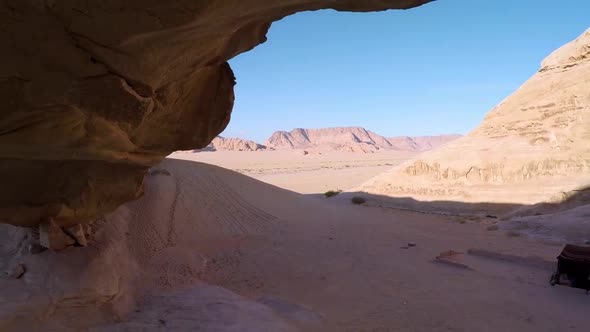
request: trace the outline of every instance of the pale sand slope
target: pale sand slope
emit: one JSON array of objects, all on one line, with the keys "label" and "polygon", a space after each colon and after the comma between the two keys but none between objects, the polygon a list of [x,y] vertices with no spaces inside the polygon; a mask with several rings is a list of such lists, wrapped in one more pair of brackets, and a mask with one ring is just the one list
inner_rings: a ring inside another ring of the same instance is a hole
[{"label": "pale sand slope", "polygon": [[[167,330],[239,331],[283,331],[295,327],[309,331],[587,331],[590,322],[588,297],[580,290],[547,285],[552,266],[541,259],[553,261],[561,248],[522,238],[507,237],[504,233],[485,231],[488,222],[349,205],[327,204],[328,200],[302,196],[215,166],[180,160],[166,160],[145,179],[146,195],[94,224],[92,244],[89,248],[72,248],[56,253],[49,252],[17,258],[25,264],[27,271],[22,279],[0,282],[0,331],[26,331],[43,330],[70,330],[118,318],[122,323],[101,325],[97,330],[142,331]],[[434,257],[449,249],[464,252],[471,248],[482,248],[492,252],[536,257],[540,259],[523,259],[518,265],[506,256],[491,258],[489,253],[455,255],[456,262],[469,265],[473,270],[433,262]],[[14,258],[15,233],[0,232],[4,236],[13,233],[12,240],[2,239],[2,259]],[[227,288],[242,296],[201,284],[200,280]],[[409,242],[417,245],[403,250]]]},{"label": "pale sand slope", "polygon": [[368,180],[417,155],[415,152],[401,151],[383,151],[375,153],[358,153],[333,151],[323,152],[310,152],[305,156],[302,151],[284,150],[282,151],[261,151],[251,152],[229,151],[205,152],[176,152],[170,156],[174,158],[203,162],[216,165],[236,171],[273,185],[301,193],[323,193],[329,190],[344,190],[355,187]]}]

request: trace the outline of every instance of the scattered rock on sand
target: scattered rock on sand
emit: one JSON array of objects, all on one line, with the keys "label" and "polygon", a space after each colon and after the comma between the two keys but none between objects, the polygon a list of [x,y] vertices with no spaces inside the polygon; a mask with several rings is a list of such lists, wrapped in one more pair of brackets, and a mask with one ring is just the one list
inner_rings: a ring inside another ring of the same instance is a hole
[{"label": "scattered rock on sand", "polygon": [[6,278],[9,279],[19,279],[23,276],[26,271],[25,266],[22,264],[18,264],[12,268],[8,271],[6,273]]},{"label": "scattered rock on sand", "polygon": [[64,249],[69,246],[75,244],[74,239],[66,234],[61,227],[57,226],[51,217],[47,221],[39,226],[40,243],[43,247],[54,250],[60,250]]},{"label": "scattered rock on sand", "polygon": [[76,225],[65,229],[65,232],[75,239],[76,242],[81,246],[87,246],[88,244],[86,237],[85,231],[84,227],[80,224]]},{"label": "scattered rock on sand", "polygon": [[434,262],[443,264],[458,268],[469,270],[473,270],[471,267],[466,264],[462,263],[458,261],[459,257],[464,254],[463,253],[452,250],[448,250],[448,251],[441,252],[434,260]]},{"label": "scattered rock on sand", "polygon": [[486,228],[489,231],[497,231],[499,228],[499,226],[495,224],[493,225],[491,225]]}]

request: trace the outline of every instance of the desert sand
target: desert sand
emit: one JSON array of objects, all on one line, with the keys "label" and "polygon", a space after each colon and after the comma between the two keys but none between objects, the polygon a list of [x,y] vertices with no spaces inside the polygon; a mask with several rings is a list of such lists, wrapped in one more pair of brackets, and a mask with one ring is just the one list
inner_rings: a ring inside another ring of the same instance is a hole
[{"label": "desert sand", "polygon": [[[165,159],[172,151],[204,148],[227,126],[233,106],[235,78],[227,60],[264,42],[271,23],[295,12],[328,8],[358,12],[418,6],[429,0],[367,1],[314,0],[190,1],[148,3],[136,0],[103,2],[2,1],[9,10],[0,12],[5,19],[0,34],[8,42],[2,60],[0,93],[6,101],[0,116],[1,174],[4,181],[0,195],[0,331],[525,331],[587,331],[590,324],[589,299],[582,290],[547,284],[564,242],[589,243],[588,219],[590,171],[589,31],[549,56],[530,80],[491,111],[473,132],[438,149],[418,155],[392,154],[321,154],[317,151],[278,153],[229,154],[216,163],[235,171],[195,161],[195,154],[177,154]],[[333,198],[322,197],[322,191],[352,188]],[[368,202],[353,206],[349,198],[361,194]],[[197,158],[212,158],[225,156],[202,153]],[[358,136],[346,138],[364,146]]]},{"label": "desert sand", "polygon": [[262,151],[252,152],[230,151],[204,152],[176,152],[170,156],[174,158],[197,161],[215,165],[230,169],[276,186],[304,194],[322,194],[330,190],[346,190],[359,185],[368,180],[417,155],[417,152],[401,151],[384,151],[369,154],[332,151],[323,152],[302,150],[282,150],[278,151]]},{"label": "desert sand", "polygon": [[[180,330],[233,331],[430,331],[586,331],[589,323],[587,298],[582,290],[564,287],[550,287],[547,281],[561,246],[489,229],[497,219],[444,216],[354,205],[285,190],[220,167],[189,161],[168,159],[151,170],[145,184],[145,195],[93,224],[89,248],[71,247],[58,252],[48,251],[20,258],[27,271],[21,279],[0,281],[0,329],[10,331],[84,329],[99,331]],[[22,229],[2,232],[3,252],[24,248],[11,248]]]}]

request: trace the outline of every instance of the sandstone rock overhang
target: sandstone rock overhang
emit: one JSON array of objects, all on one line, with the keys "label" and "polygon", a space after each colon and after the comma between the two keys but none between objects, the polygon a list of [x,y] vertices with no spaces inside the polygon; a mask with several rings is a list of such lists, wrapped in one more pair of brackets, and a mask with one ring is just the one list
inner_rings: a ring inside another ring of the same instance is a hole
[{"label": "sandstone rock overhang", "polygon": [[377,11],[389,9],[405,9],[421,5],[432,0],[180,0],[176,1],[140,0],[87,1],[77,0],[0,0],[0,96],[3,102],[0,110],[0,222],[23,226],[33,226],[53,220],[58,226],[65,227],[91,220],[141,195],[144,172],[173,151],[203,148],[227,126],[234,101],[233,87],[236,81],[227,60],[262,43],[272,22],[300,11],[327,9],[346,11]]}]

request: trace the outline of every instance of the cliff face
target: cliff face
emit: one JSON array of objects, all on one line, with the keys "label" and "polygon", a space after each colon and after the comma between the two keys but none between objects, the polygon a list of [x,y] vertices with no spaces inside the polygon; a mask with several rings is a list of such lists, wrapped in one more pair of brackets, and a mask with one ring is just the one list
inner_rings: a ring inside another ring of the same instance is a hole
[{"label": "cliff face", "polygon": [[403,165],[366,183],[359,190],[387,196],[409,196],[419,199],[427,199],[495,202],[499,200],[522,203],[533,203],[555,194],[590,185],[590,80],[590,29],[576,39],[557,50],[544,60],[539,71],[510,96],[490,111],[479,126],[467,135]]},{"label": "cliff face", "polygon": [[460,137],[460,135],[449,135],[431,136],[409,137],[405,136],[399,137],[385,137],[360,127],[336,127],[334,128],[308,129],[296,128],[289,132],[282,131],[278,131],[272,134],[265,144],[276,149],[323,149],[339,151],[358,152],[374,152],[380,150],[425,151],[436,148]]},{"label": "cliff face", "polygon": [[267,150],[267,147],[250,140],[246,140],[238,138],[227,138],[219,136],[212,140],[212,142],[203,150],[214,151],[256,151]]},{"label": "cliff face", "polygon": [[0,113],[0,175],[3,181],[0,191],[0,222],[31,227],[52,218],[57,226],[68,226],[90,220],[140,195],[145,171],[172,151],[203,148],[228,125],[234,100],[233,87],[235,80],[227,60],[264,42],[271,23],[295,12],[328,8],[351,11],[371,11],[418,6],[430,0],[249,0],[245,1],[201,0],[157,1],[145,0],[84,1],[80,0],[0,0],[0,96],[3,100]]}]

